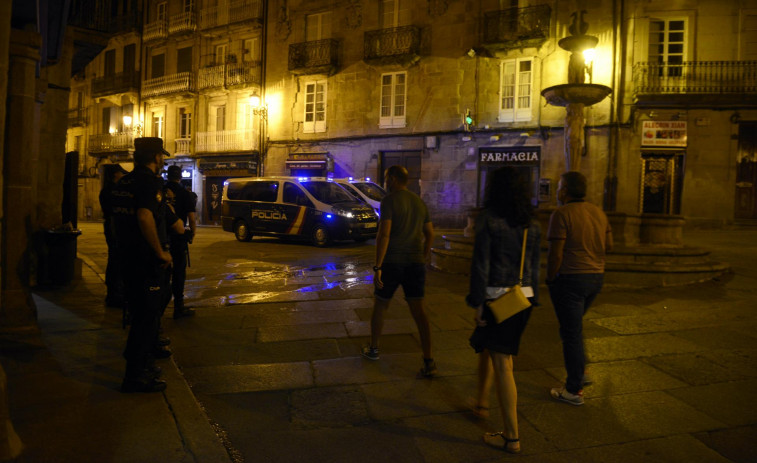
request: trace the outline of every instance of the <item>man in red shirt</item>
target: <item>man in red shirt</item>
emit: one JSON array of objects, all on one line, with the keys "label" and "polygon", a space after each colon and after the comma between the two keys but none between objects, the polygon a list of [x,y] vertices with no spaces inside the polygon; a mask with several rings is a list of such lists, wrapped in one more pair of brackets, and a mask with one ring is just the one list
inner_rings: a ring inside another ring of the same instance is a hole
[{"label": "man in red shirt", "polygon": [[572,171],[562,174],[558,186],[558,201],[561,205],[551,215],[547,236],[549,244],[547,271],[547,284],[559,323],[567,378],[564,387],[551,389],[551,396],[557,400],[576,405],[583,405],[583,386],[589,382],[585,377],[585,356],[582,329],[583,316],[599,293],[603,284],[606,252],[610,250],[613,242],[611,229],[605,213],[595,205],[584,201],[587,188],[586,178],[579,172]]}]

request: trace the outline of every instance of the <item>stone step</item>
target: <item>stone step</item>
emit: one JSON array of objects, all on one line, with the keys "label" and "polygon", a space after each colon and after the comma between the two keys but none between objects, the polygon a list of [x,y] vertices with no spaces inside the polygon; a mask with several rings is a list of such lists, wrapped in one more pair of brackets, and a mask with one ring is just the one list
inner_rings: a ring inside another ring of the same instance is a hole
[{"label": "stone step", "polygon": [[[709,261],[709,252],[703,249],[684,246],[637,246],[619,247],[608,253],[606,267],[606,284],[611,287],[653,287],[689,284],[718,278],[731,271],[727,264]],[[454,274],[469,275],[471,262],[473,239],[459,235],[444,235],[444,248],[432,247],[431,265],[434,269]],[[546,260],[547,252],[543,249],[541,279],[545,277]]]}]

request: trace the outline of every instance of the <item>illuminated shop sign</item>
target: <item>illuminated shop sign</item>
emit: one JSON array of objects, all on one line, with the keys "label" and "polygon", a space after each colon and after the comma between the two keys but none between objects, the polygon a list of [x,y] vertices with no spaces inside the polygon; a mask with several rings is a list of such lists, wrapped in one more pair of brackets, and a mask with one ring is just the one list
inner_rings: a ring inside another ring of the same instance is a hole
[{"label": "illuminated shop sign", "polygon": [[643,121],[641,136],[641,146],[668,147],[687,147],[687,121]]},{"label": "illuminated shop sign", "polygon": [[540,159],[540,146],[522,146],[518,147],[483,147],[479,149],[479,160],[480,164],[506,164],[529,165],[539,165]]}]

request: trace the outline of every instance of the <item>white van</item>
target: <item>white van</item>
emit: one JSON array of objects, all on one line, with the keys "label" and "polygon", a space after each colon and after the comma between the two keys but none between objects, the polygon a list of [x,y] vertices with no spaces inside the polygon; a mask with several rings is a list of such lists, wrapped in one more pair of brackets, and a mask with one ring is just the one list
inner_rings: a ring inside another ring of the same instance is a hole
[{"label": "white van", "polygon": [[369,178],[359,179],[349,178],[338,178],[333,180],[372,207],[378,216],[379,214],[381,201],[387,193],[382,187],[375,183]]},{"label": "white van", "polygon": [[224,184],[221,215],[223,230],[234,233],[238,241],[250,241],[254,235],[265,235],[283,237],[294,237],[310,240],[315,246],[326,246],[333,240],[349,239],[363,241],[376,237],[378,217],[372,208],[358,201],[341,186],[331,179],[320,177],[252,177],[230,179]]}]

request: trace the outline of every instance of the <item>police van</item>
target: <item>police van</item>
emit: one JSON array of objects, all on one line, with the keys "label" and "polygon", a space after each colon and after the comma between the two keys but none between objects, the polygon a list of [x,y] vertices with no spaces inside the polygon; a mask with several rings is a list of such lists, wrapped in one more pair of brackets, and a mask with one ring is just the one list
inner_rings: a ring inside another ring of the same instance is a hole
[{"label": "police van", "polygon": [[349,239],[363,241],[376,237],[378,218],[372,207],[358,201],[340,185],[325,177],[252,177],[230,179],[224,184],[222,200],[222,226],[225,231],[233,232],[239,241],[250,241],[254,235],[261,235],[309,239],[315,246],[326,246],[333,240]]},{"label": "police van", "polygon": [[346,178],[337,178],[333,180],[341,185],[351,193],[373,208],[377,215],[379,215],[381,201],[387,193],[382,187],[375,183],[369,178],[356,179],[352,177],[348,177]]}]

